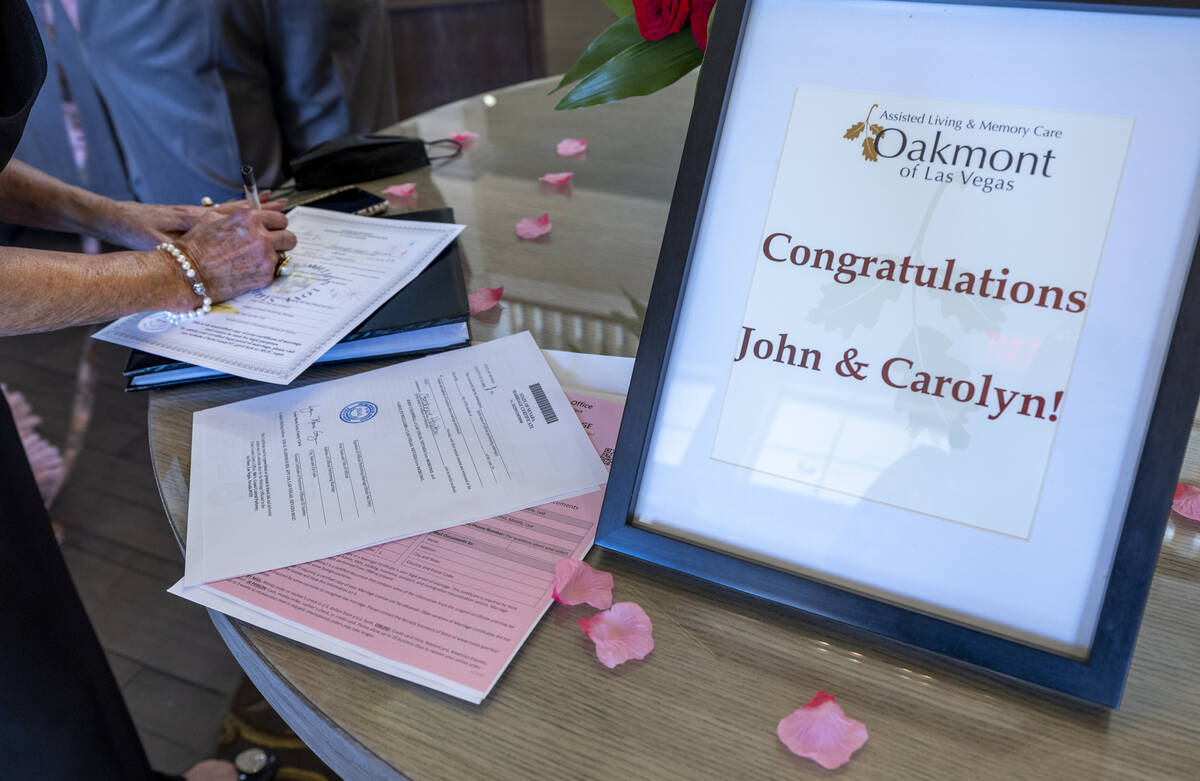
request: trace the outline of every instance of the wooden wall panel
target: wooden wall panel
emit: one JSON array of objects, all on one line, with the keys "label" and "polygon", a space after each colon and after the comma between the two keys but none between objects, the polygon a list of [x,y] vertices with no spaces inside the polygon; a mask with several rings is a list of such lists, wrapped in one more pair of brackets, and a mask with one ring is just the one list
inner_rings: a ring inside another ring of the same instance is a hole
[{"label": "wooden wall panel", "polygon": [[460,98],[545,75],[545,55],[541,0],[390,0],[389,11],[399,117],[404,118]]}]

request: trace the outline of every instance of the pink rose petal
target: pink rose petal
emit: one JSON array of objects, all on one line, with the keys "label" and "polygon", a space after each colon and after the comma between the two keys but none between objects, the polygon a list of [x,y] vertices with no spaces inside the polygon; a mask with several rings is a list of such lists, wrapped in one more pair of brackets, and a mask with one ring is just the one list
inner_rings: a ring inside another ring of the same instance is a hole
[{"label": "pink rose petal", "polygon": [[564,605],[575,605],[586,603],[598,609],[609,609],[612,605],[613,576],[609,573],[598,571],[581,561],[569,558],[561,558],[555,563],[554,599]]},{"label": "pink rose petal", "polygon": [[464,151],[474,147],[477,143],[480,137],[478,133],[467,131],[460,131],[451,134],[450,138],[459,143]]},{"label": "pink rose petal", "polygon": [[539,177],[539,181],[555,185],[560,185],[565,184],[571,181],[573,177],[573,172],[562,172],[558,173],[548,173]]},{"label": "pink rose petal", "polygon": [[846,763],[854,752],[863,746],[869,737],[866,728],[862,723],[847,717],[832,695],[819,690],[816,695],[802,708],[783,718],[777,726],[777,736],[793,753],[813,760],[826,769],[834,769]]},{"label": "pink rose petal", "polygon": [[1181,483],[1177,484],[1171,508],[1177,513],[1191,520],[1200,520],[1200,488]]},{"label": "pink rose petal", "polygon": [[471,315],[477,315],[491,309],[498,304],[503,294],[504,288],[502,286],[495,288],[480,287],[468,294],[469,309]]},{"label": "pink rose petal", "polygon": [[586,138],[573,139],[571,138],[565,138],[557,144],[556,149],[558,155],[568,157],[580,154],[587,150],[587,142]]},{"label": "pink rose petal", "polygon": [[524,239],[535,239],[550,233],[552,226],[550,222],[548,214],[546,213],[536,218],[522,218],[516,225],[516,233],[519,238]]},{"label": "pink rose petal", "polygon": [[416,183],[406,183],[387,187],[383,191],[384,196],[391,196],[399,198],[405,198],[411,196],[415,193],[416,187]]},{"label": "pink rose petal", "polygon": [[577,620],[580,628],[594,641],[598,660],[610,669],[631,659],[642,659],[652,651],[654,646],[651,621],[642,608],[635,602],[621,602],[590,618]]}]

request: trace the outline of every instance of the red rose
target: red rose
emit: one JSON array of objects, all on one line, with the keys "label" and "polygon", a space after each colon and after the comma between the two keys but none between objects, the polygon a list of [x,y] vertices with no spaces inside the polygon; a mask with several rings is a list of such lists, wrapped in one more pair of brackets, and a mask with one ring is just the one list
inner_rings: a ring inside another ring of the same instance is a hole
[{"label": "red rose", "polygon": [[688,20],[690,8],[690,0],[633,0],[635,18],[641,35],[644,39],[653,41],[662,39],[671,34],[680,31]]},{"label": "red rose", "polygon": [[691,28],[695,39],[701,50],[706,50],[709,21],[716,0],[692,0],[690,15]]}]

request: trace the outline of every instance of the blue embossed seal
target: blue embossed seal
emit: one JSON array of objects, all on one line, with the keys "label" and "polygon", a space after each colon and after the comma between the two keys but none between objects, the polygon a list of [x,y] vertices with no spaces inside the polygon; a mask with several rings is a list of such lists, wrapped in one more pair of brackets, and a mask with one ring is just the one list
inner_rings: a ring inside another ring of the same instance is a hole
[{"label": "blue embossed seal", "polygon": [[339,416],[342,421],[348,423],[360,423],[368,421],[375,417],[378,412],[378,408],[376,404],[368,401],[358,401],[345,406],[341,411]]}]

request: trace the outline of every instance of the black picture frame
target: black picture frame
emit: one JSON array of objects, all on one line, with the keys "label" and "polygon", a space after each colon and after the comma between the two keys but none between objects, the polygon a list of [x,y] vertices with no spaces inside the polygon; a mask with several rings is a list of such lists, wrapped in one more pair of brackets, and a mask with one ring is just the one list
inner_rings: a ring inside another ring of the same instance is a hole
[{"label": "black picture frame", "polygon": [[[662,400],[664,379],[714,163],[752,0],[719,0],[715,14],[662,244],[597,534],[597,545],[849,627],[922,649],[1105,706],[1118,707],[1164,533],[1190,427],[1200,393],[1200,367],[1193,358],[1200,343],[1200,241],[1195,248],[1142,448],[1094,638],[1087,659],[1081,660],[1001,637],[635,526],[632,520],[654,424]],[[1066,2],[980,2],[964,4],[1195,16],[1197,2],[1176,2],[1107,4]]]}]

